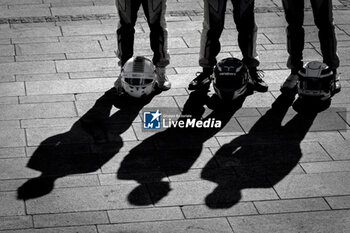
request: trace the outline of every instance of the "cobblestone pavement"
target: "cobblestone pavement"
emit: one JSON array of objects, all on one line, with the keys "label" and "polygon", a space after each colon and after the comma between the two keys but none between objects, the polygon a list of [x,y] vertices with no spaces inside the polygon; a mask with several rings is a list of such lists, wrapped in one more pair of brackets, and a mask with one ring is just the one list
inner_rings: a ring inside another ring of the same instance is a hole
[{"label": "cobblestone pavement", "polygon": [[[289,73],[286,67],[285,22],[280,0],[256,0],[256,15],[258,26],[258,51],[270,92],[249,95],[240,108],[235,106],[222,117],[227,123],[222,130],[173,130],[153,131],[142,130],[142,106],[116,96],[110,90],[119,72],[115,53],[117,17],[113,0],[0,0],[0,232],[52,233],[61,232],[101,233],[130,232],[248,232],[350,232],[350,97],[350,2],[346,0],[333,0],[338,46],[342,91],[333,98],[330,108],[317,114],[298,114],[290,107],[291,103],[280,95],[279,87]],[[161,93],[145,104],[144,108],[168,110],[178,113],[196,97],[185,88],[198,70],[198,58],[204,3],[200,0],[168,0],[168,22],[171,63],[167,70],[173,85],[171,90]],[[317,32],[307,0],[305,16],[306,42],[304,54],[305,61],[321,59]],[[222,36],[222,48],[219,58],[241,56],[237,44],[237,35],[231,14],[232,7],[229,3],[225,29]],[[141,11],[136,28],[136,55],[151,55],[148,36],[149,30]],[[104,120],[102,125],[89,125],[89,115]],[[206,107],[205,113],[208,117],[217,114]],[[101,139],[108,137],[109,142],[95,143],[94,139]],[[124,102],[134,108],[121,107]],[[94,126],[84,130],[85,125]]]}]

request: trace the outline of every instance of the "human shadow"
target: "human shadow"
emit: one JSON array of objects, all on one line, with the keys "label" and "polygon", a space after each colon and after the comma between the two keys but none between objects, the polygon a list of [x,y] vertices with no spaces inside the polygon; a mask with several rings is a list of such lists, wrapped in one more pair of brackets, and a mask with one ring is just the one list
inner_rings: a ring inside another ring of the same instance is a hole
[{"label": "human shadow", "polygon": [[[17,189],[17,198],[25,200],[41,197],[49,193],[53,190],[55,181],[59,178],[75,174],[92,173],[97,171],[117,153],[124,144],[120,135],[127,130],[138,115],[140,109],[152,99],[154,95],[148,97],[138,101],[126,95],[118,95],[115,89],[113,88],[104,93],[95,103],[93,107],[76,122],[72,126],[69,131],[48,138],[42,142],[34,152],[29,161],[27,167],[41,172],[41,176],[30,179]],[[113,105],[120,109],[117,112],[110,116]]]},{"label": "human shadow", "polygon": [[[230,208],[241,200],[242,196],[242,190],[253,188],[271,188],[289,174],[297,165],[302,155],[300,144],[311,126],[317,114],[317,111],[311,111],[296,114],[293,118],[284,125],[281,124],[289,108],[292,104],[294,100],[294,95],[281,94],[272,105],[272,108],[267,111],[253,126],[247,134],[236,138],[229,143],[222,146],[215,154],[202,171],[201,177],[206,180],[216,183],[217,187],[205,199],[206,205],[210,208]],[[216,174],[214,177],[211,170],[212,164],[217,164],[221,167],[231,169],[234,175],[228,176],[221,174]]]},{"label": "human shadow", "polygon": [[[117,173],[117,178],[121,180],[131,180],[136,181],[139,185],[130,192],[128,196],[128,200],[131,204],[138,205],[145,205],[154,204],[158,202],[170,192],[170,184],[164,178],[188,172],[202,153],[204,143],[222,129],[241,106],[245,99],[245,95],[226,106],[225,110],[221,108],[214,109],[207,116],[203,116],[205,110],[204,106],[215,99],[209,97],[206,90],[198,90],[191,93],[184,106],[181,112],[181,116],[178,121],[189,119],[193,119],[205,121],[209,119],[213,119],[221,121],[221,126],[205,128],[195,127],[182,128],[178,127],[171,127],[164,130],[149,137],[129,152],[121,163]],[[151,195],[151,199],[146,197],[142,198],[146,186]]]}]

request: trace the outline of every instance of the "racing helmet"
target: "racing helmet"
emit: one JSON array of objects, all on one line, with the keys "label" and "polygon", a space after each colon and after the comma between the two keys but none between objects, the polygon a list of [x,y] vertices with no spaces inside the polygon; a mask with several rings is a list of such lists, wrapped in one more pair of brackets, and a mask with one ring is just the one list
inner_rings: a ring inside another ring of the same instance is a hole
[{"label": "racing helmet", "polygon": [[121,80],[121,84],[126,93],[133,97],[140,98],[147,95],[151,94],[154,89],[156,77],[155,68],[151,60],[142,56],[136,56],[138,57],[133,57],[128,60],[124,65],[121,70],[120,76]]},{"label": "racing helmet", "polygon": [[322,100],[328,100],[331,96],[331,85],[333,78],[333,73],[331,69],[325,64],[321,62],[317,61],[311,61],[306,64],[299,72],[299,79],[297,87],[299,96],[302,97],[307,97],[316,98]]},{"label": "racing helmet", "polygon": [[233,100],[245,94],[246,93],[249,80],[249,73],[247,68],[245,64],[239,59],[230,57],[231,58],[226,58],[219,61],[216,65],[214,69],[213,78],[213,86],[216,93],[220,99],[225,100]]}]

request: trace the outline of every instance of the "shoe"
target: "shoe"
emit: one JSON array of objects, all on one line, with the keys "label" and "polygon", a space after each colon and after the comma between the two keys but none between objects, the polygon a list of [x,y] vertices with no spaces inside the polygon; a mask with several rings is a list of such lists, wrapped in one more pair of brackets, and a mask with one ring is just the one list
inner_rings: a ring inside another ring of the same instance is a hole
[{"label": "shoe", "polygon": [[264,82],[262,78],[264,77],[264,72],[261,70],[257,70],[256,68],[252,68],[248,70],[250,71],[249,72],[254,89],[259,92],[267,92],[268,90],[268,85]]},{"label": "shoe", "polygon": [[121,78],[119,75],[116,81],[115,80],[114,86],[116,90],[117,94],[117,95],[121,96],[120,95],[124,94],[124,90],[122,86]]},{"label": "shoe", "polygon": [[290,74],[281,86],[280,89],[281,92],[284,93],[291,92],[295,92],[295,94],[297,90],[297,86],[298,80],[299,78],[297,74]]},{"label": "shoe", "polygon": [[332,96],[340,92],[341,90],[341,85],[339,77],[339,76],[335,71],[335,75],[334,79],[331,84],[331,94]]},{"label": "shoe", "polygon": [[168,78],[166,74],[166,68],[164,67],[156,67],[157,81],[158,86],[161,90],[165,91],[170,89],[171,87],[171,83]]},{"label": "shoe", "polygon": [[205,87],[209,88],[209,86],[211,82],[211,73],[203,72],[200,72],[196,73],[197,77],[190,82],[188,88],[190,90],[197,90],[203,87]]}]

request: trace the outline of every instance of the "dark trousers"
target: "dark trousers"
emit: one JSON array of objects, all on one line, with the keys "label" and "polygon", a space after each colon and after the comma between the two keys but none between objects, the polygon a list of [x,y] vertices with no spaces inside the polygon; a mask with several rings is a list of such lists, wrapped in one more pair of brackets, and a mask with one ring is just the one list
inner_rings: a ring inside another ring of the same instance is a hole
[{"label": "dark trousers", "polygon": [[167,31],[165,18],[166,4],[166,0],[116,0],[116,3],[120,19],[117,31],[118,49],[117,54],[120,60],[122,66],[127,60],[133,56],[134,50],[134,39],[135,29],[134,29],[137,19],[137,14],[140,7],[142,5],[146,16],[148,25],[150,29],[150,45],[153,52],[153,62],[156,66],[163,67],[169,64],[169,57],[167,39]]},{"label": "dark trousers", "polygon": [[[226,6],[227,4],[227,0],[204,0],[204,17],[203,28],[201,38],[201,43],[199,63],[201,67],[210,68],[216,65],[216,57],[219,53],[221,48],[219,40],[224,27]],[[231,0],[234,8],[233,15],[238,33],[238,44],[243,56],[243,61],[249,68],[258,66],[259,64],[258,56],[256,50],[257,26],[255,22],[254,9],[254,0]]]},{"label": "dark trousers", "polygon": [[[283,6],[284,7],[286,20],[288,24],[286,31],[287,35],[287,47],[289,55],[287,64],[288,68],[299,70],[303,65],[302,59],[303,59],[304,40],[305,34],[303,26],[304,16],[304,0],[282,0]],[[311,4],[313,12],[315,24],[319,30],[318,36],[320,42],[323,59],[323,62],[333,69],[339,68],[339,59],[336,52],[337,50],[337,42],[334,29],[332,7],[332,0],[311,0]]]}]

